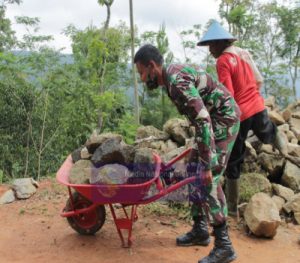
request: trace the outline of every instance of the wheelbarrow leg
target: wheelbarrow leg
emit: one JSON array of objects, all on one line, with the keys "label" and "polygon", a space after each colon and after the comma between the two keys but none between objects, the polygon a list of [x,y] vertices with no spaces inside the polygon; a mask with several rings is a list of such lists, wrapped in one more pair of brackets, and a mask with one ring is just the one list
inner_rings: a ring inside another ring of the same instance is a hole
[{"label": "wheelbarrow leg", "polygon": [[[127,213],[127,212],[124,207],[122,207],[125,215],[125,217],[121,218],[117,218],[114,208],[112,204],[109,204],[109,205],[117,230],[118,233],[122,243],[122,247],[127,248],[131,247],[132,243],[132,230],[133,224],[137,219],[137,205],[131,205],[131,213],[130,218]],[[127,243],[126,243],[123,235],[122,230],[127,230],[128,232],[128,234]]]}]

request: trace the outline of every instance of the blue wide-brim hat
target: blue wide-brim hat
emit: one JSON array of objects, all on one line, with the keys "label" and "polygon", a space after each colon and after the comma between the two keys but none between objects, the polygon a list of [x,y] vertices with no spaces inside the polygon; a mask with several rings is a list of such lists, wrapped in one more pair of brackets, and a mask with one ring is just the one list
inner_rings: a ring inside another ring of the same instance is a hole
[{"label": "blue wide-brim hat", "polygon": [[204,46],[209,44],[207,43],[213,41],[218,40],[228,40],[233,42],[237,40],[235,37],[234,37],[228,32],[215,20],[214,20],[212,24],[211,24],[206,32],[202,38],[197,44],[199,46]]}]

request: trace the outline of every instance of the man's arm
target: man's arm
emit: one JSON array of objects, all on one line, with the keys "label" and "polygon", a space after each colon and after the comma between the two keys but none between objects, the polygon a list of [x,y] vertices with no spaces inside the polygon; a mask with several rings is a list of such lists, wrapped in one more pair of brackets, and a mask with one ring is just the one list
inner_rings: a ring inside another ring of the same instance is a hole
[{"label": "man's arm", "polygon": [[209,170],[213,167],[218,164],[217,158],[214,138],[212,126],[210,116],[199,93],[197,89],[194,85],[194,81],[193,76],[186,75],[182,76],[178,75],[173,83],[171,83],[172,87],[172,90],[176,91],[175,98],[175,104],[179,105],[180,111],[184,113],[195,128],[195,142],[198,148],[200,161],[204,170]]}]

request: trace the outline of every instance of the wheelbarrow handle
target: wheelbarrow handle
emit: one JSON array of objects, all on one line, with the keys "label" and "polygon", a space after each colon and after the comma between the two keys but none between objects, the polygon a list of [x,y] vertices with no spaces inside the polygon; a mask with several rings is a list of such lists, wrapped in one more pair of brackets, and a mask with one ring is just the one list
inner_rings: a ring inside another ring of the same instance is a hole
[{"label": "wheelbarrow handle", "polygon": [[[172,159],[167,163],[166,164],[162,163],[161,162],[160,170],[160,174],[165,171],[169,168],[175,163],[183,158],[190,153],[191,149],[192,148],[188,148],[180,154]],[[162,191],[164,189],[164,185],[163,185],[161,177],[157,177],[155,181],[156,187],[158,191]]]},{"label": "wheelbarrow handle", "polygon": [[189,149],[184,150],[182,153],[175,157],[165,164],[163,162],[161,165],[161,172],[165,171],[166,170],[170,167],[175,163],[183,158],[191,152],[192,148],[187,148]]}]

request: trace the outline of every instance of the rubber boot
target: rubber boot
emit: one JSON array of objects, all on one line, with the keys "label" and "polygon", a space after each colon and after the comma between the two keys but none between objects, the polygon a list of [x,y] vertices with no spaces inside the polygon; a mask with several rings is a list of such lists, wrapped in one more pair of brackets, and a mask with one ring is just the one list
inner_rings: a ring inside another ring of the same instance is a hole
[{"label": "rubber boot", "polygon": [[177,246],[190,246],[194,245],[207,246],[210,242],[210,236],[208,230],[207,221],[204,215],[199,217],[193,217],[194,223],[192,229],[192,230],[185,234],[176,238],[176,242]]},{"label": "rubber boot", "polygon": [[220,226],[214,226],[215,240],[214,244],[214,248],[211,251],[208,256],[198,261],[198,263],[227,263],[231,262],[237,258],[236,254],[232,246],[232,244],[229,238],[226,222]]},{"label": "rubber boot", "polygon": [[228,215],[230,216],[237,217],[238,215],[238,211],[239,193],[239,179],[232,179],[226,178],[226,197],[228,209]]},{"label": "rubber boot", "polygon": [[277,130],[274,142],[273,141],[273,146],[277,149],[278,149],[280,153],[284,156],[286,156],[288,155],[288,151],[287,144],[288,146],[288,141],[285,135],[281,131]]}]

